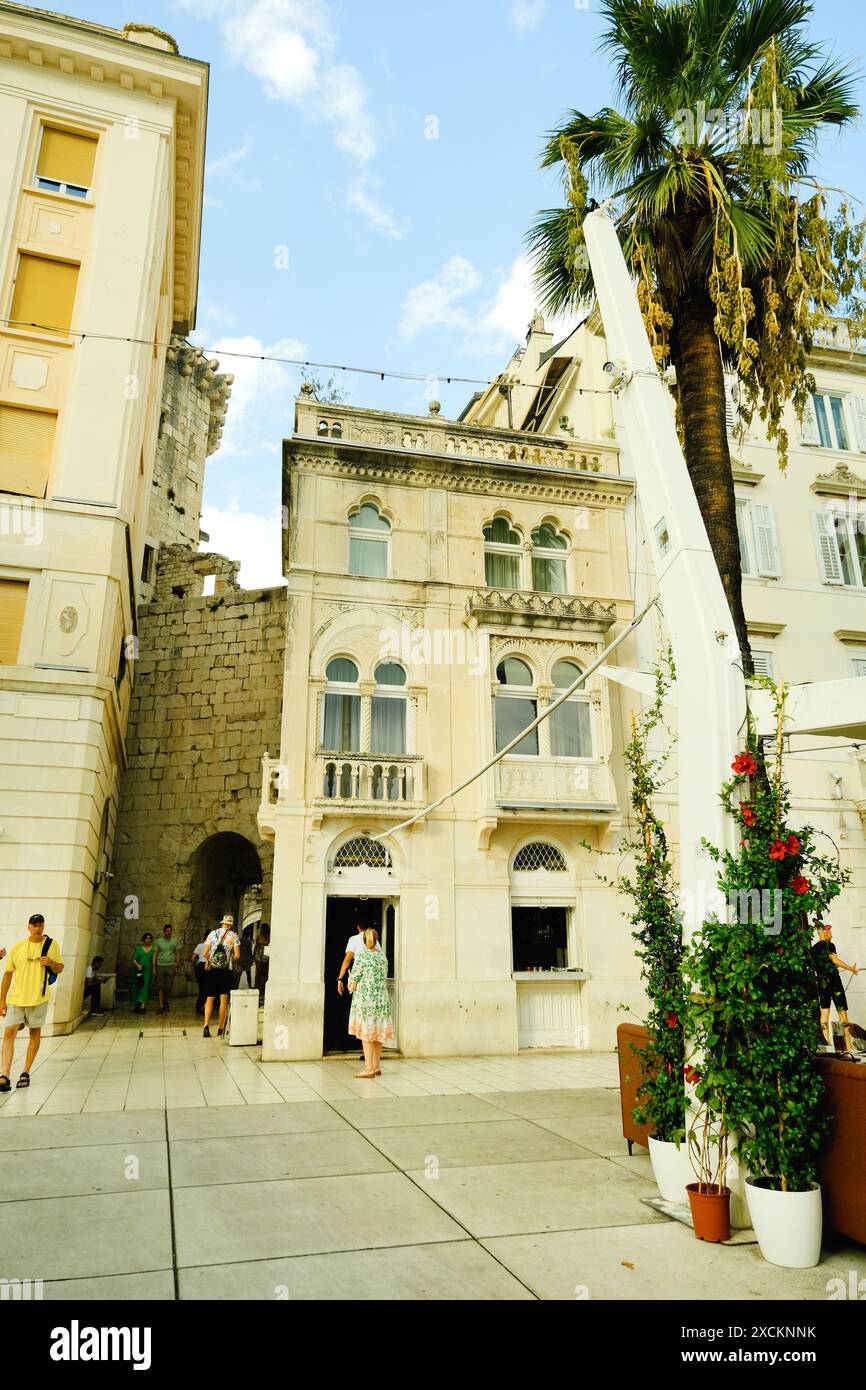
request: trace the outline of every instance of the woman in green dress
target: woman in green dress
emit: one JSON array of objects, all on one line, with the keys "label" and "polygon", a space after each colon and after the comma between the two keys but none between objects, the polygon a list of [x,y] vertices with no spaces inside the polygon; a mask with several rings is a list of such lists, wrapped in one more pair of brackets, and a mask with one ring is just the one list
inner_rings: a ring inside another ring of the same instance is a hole
[{"label": "woman in green dress", "polygon": [[132,961],[132,978],[130,988],[130,998],[133,1003],[133,1012],[144,1013],[153,975],[154,965],[154,952],[153,935],[146,931],[134,951]]},{"label": "woman in green dress", "polygon": [[352,995],[348,1032],[362,1040],[365,1062],[365,1070],[355,1075],[360,1079],[372,1078],[381,1075],[380,1061],[383,1042],[394,1040],[390,997],[387,984],[388,972],[387,958],[381,950],[377,950],[378,934],[374,928],[368,928],[364,933],[364,949],[357,953],[349,975],[349,989]]}]

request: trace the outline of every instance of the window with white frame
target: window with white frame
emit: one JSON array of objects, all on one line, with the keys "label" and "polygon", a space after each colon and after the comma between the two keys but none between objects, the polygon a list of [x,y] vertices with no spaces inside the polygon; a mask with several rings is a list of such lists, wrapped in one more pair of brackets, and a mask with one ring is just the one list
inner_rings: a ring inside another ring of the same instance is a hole
[{"label": "window with white frame", "polygon": [[406,673],[398,663],[384,662],[377,666],[375,672],[376,688],[371,701],[371,738],[370,751],[376,755],[405,754],[407,746],[407,722]]},{"label": "window with white frame", "polygon": [[[500,751],[537,718],[537,695],[532,671],[526,662],[517,657],[507,657],[498,664],[496,672],[498,685],[494,703],[495,719],[496,750]],[[537,727],[525,736],[511,751],[511,755],[528,756],[537,756],[539,751]]]},{"label": "window with white frame", "polygon": [[801,435],[801,442],[839,451],[859,450],[866,453],[866,396],[859,393],[847,393],[822,391],[813,394],[804,411]]},{"label": "window with white frame", "polygon": [[853,587],[866,587],[866,530],[859,515],[828,508],[823,511],[813,513],[813,522],[822,581],[827,584],[841,585]]},{"label": "window with white frame", "polygon": [[490,586],[514,590],[521,589],[522,537],[506,517],[497,517],[484,528],[485,581]]},{"label": "window with white frame", "polygon": [[781,573],[778,539],[774,509],[768,504],[745,499],[737,499],[736,505],[737,523],[740,548],[741,571],[744,577],[779,577]]},{"label": "window with white frame", "polygon": [[391,526],[375,504],[367,502],[349,517],[349,574],[361,577],[387,577],[389,570],[389,550]]},{"label": "window with white frame", "polygon": [[[549,715],[551,748],[552,755],[559,757],[587,759],[593,757],[590,700],[581,688]],[[558,698],[559,692],[571,686],[581,673],[581,669],[575,662],[563,659],[554,663],[551,677],[556,693],[553,698]]]},{"label": "window with white frame", "polygon": [[548,593],[562,594],[567,592],[566,569],[566,561],[565,554],[568,550],[568,542],[565,536],[559,533],[553,523],[545,522],[531,533],[532,545],[531,559],[532,563],[532,588],[536,591]]},{"label": "window with white frame", "polygon": [[360,750],[361,723],[361,699],[358,687],[359,670],[354,661],[345,657],[337,657],[330,661],[326,669],[327,684],[323,704],[322,746],[325,750],[342,753],[356,752]]},{"label": "window with white frame", "polygon": [[866,651],[853,654],[851,658],[853,674],[857,677],[866,677]]}]

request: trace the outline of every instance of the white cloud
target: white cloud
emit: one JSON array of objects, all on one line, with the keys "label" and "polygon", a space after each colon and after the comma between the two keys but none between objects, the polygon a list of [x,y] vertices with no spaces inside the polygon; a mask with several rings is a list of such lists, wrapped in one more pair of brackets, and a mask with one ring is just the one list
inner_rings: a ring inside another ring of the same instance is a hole
[{"label": "white cloud", "polygon": [[482,284],[482,276],[465,257],[456,254],[446,262],[432,279],[422,282],[409,290],[404,299],[399,330],[402,337],[410,338],[431,327],[442,327],[467,330],[471,323],[471,314],[461,302]]},{"label": "white cloud", "polygon": [[239,581],[244,588],[260,588],[283,583],[281,568],[281,518],[279,508],[269,515],[241,510],[237,505],[224,509],[210,505],[204,505],[200,524],[210,539],[200,549],[225,555],[240,562]]},{"label": "white cloud", "polygon": [[400,239],[403,234],[391,210],[380,202],[374,193],[380,186],[379,181],[362,176],[351,185],[347,199],[349,205],[361,213],[376,230],[395,239]]},{"label": "white cloud", "polygon": [[[507,271],[499,272],[498,281],[490,293],[489,282],[465,257],[456,255],[444,264],[436,276],[412,288],[404,298],[399,329],[401,336],[410,338],[430,328],[452,329],[457,337],[457,350],[482,355],[505,350],[525,338],[528,325],[537,305],[537,297],[533,288],[531,262],[523,255],[517,257]],[[575,324],[576,318],[546,317],[546,327],[558,338],[565,336]]]},{"label": "white cloud", "polygon": [[212,178],[235,174],[238,165],[247,157],[248,147],[242,148],[229,152],[213,160],[208,160],[205,169],[205,175]]},{"label": "white cloud", "polygon": [[546,4],[546,0],[512,0],[510,15],[511,22],[520,34],[535,29],[542,19]]}]

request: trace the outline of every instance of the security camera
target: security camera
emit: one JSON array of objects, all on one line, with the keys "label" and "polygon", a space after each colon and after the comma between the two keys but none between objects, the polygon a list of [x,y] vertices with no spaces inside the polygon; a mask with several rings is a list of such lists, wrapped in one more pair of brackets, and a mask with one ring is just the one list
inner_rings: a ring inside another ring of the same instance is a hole
[{"label": "security camera", "polygon": [[608,361],[604,363],[603,372],[610,378],[610,388],[615,394],[631,381],[633,374],[624,360],[617,360],[616,362]]}]

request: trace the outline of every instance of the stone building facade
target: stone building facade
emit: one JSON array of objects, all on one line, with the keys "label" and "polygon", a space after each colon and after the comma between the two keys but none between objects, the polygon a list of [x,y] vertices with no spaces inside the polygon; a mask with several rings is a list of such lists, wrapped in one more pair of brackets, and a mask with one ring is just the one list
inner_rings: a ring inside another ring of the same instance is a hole
[{"label": "stone building facade", "polygon": [[[176,544],[159,550],[152,601],[139,610],[139,652],[127,745],[128,767],[122,783],[106,936],[102,952],[125,986],[132,951],[144,930],[156,931],[169,921],[190,952],[205,926],[213,925],[222,911],[231,910],[241,920],[245,898],[254,901],[267,920],[272,874],[272,846],[261,842],[257,827],[263,750],[279,745],[286,606],[285,588],[242,591],[236,583],[237,563]],[[213,578],[214,593],[202,593],[208,576]]]}]

